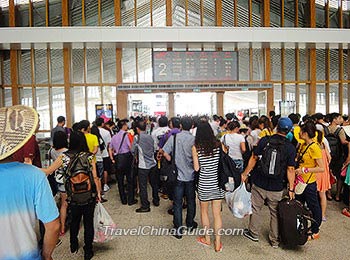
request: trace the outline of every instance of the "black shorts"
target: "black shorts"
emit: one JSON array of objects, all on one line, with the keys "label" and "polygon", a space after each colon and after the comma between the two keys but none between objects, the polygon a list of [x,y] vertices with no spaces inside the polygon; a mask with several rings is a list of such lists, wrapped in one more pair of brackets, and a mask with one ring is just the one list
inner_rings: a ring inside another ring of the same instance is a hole
[{"label": "black shorts", "polygon": [[104,170],[108,172],[109,173],[111,173],[112,165],[111,159],[109,157],[105,157],[104,159],[103,157],[103,164]]},{"label": "black shorts", "polygon": [[343,164],[343,160],[342,159],[334,160],[332,159],[329,166],[330,170],[332,170],[332,173],[337,177],[335,178],[340,178],[340,175]]}]

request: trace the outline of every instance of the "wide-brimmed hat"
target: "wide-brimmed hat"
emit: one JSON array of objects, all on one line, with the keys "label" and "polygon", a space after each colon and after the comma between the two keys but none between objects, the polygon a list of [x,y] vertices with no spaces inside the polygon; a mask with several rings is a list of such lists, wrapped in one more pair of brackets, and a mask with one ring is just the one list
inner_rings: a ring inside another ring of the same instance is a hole
[{"label": "wide-brimmed hat", "polygon": [[33,108],[21,105],[9,107],[4,107],[0,108],[0,160],[4,159],[11,155],[21,148],[30,138],[35,132],[37,128],[39,120],[38,114]]}]

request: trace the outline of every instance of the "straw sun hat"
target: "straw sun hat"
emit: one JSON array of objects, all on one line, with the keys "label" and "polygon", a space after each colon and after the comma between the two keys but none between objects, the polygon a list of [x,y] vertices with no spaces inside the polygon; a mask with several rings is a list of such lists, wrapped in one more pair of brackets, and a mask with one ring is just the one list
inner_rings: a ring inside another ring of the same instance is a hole
[{"label": "straw sun hat", "polygon": [[9,107],[4,107],[0,108],[0,160],[7,158],[21,148],[30,138],[36,130],[39,120],[38,114],[33,108],[20,105]]}]

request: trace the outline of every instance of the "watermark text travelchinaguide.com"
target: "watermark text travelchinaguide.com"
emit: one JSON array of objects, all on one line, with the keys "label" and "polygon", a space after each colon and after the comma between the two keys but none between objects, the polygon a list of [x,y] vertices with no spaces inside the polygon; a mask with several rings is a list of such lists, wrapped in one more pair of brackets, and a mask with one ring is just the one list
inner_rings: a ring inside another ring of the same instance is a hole
[{"label": "watermark text travelchinaguide.com", "polygon": [[[190,230],[185,226],[182,226],[178,228],[172,228],[149,226],[139,226],[135,228],[118,228],[110,226],[103,226],[104,234],[110,236],[168,236],[182,234],[180,235],[199,236],[210,235],[215,235],[215,230],[212,228],[206,229],[202,228],[198,228]],[[222,236],[242,236],[244,229],[230,228],[225,229],[223,228],[218,230],[218,234]]]}]

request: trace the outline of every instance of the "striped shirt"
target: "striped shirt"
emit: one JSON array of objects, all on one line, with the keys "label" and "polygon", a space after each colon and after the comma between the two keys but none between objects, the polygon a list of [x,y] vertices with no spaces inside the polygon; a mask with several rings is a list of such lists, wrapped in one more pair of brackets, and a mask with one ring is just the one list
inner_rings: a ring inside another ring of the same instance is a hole
[{"label": "striped shirt", "polygon": [[213,150],[213,154],[209,155],[205,155],[200,151],[198,151],[198,158],[200,166],[199,178],[198,187],[198,195],[200,201],[206,201],[222,199],[224,198],[224,191],[219,187],[218,180],[218,173],[220,154],[220,148],[216,148]]}]

